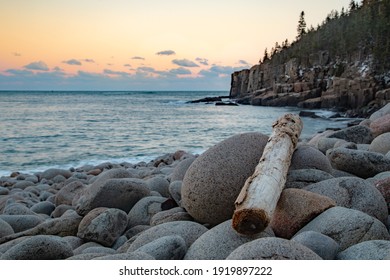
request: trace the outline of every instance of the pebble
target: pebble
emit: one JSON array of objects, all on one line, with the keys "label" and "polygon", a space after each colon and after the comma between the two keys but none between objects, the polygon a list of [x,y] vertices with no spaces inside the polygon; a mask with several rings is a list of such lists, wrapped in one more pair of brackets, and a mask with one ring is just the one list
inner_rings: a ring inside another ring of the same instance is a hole
[{"label": "pebble", "polygon": [[14,234],[14,231],[12,227],[7,222],[2,219],[1,220],[1,215],[0,217],[0,238],[13,234]]},{"label": "pebble", "polygon": [[390,150],[390,132],[388,132],[380,135],[373,140],[370,145],[368,150],[372,152],[375,152],[380,153],[386,155]]},{"label": "pebble", "polygon": [[361,125],[356,125],[354,126],[348,127],[341,130],[337,131],[327,137],[330,138],[335,138],[344,140],[348,142],[352,142],[356,144],[370,144],[373,139],[373,135],[371,129],[365,126]]},{"label": "pebble", "polygon": [[308,185],[319,182],[329,179],[334,178],[334,176],[328,173],[321,170],[315,169],[300,169],[296,170],[291,170],[288,172],[286,181],[285,188],[303,188]]},{"label": "pebble", "polygon": [[390,241],[384,240],[371,240],[369,241],[365,241],[352,246],[341,252],[337,255],[337,259],[342,260],[384,260],[390,253]]},{"label": "pebble", "polygon": [[299,243],[309,248],[323,259],[326,260],[334,260],[339,252],[339,244],[333,239],[328,236],[318,232],[312,231],[306,231],[294,236],[291,240]]},{"label": "pebble", "polygon": [[376,137],[384,133],[390,132],[390,114],[387,114],[375,120],[370,123],[370,128],[374,137]]},{"label": "pebble", "polygon": [[[138,248],[137,250],[133,251],[134,253],[138,252],[142,252],[147,254],[153,257],[158,260],[182,260],[187,250],[186,241],[179,235],[170,235],[168,236],[164,236],[156,239]],[[130,247],[130,252],[132,252]]]},{"label": "pebble", "polygon": [[168,199],[164,197],[154,196],[148,196],[139,200],[132,208],[128,214],[128,227],[132,227],[138,225],[149,225],[151,217],[158,212],[162,211],[162,204]]}]

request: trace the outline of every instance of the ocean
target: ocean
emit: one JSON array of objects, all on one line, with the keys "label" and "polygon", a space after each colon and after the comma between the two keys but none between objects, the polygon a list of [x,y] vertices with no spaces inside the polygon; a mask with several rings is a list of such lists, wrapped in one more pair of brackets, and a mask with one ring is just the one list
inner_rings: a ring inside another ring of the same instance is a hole
[{"label": "ocean", "polygon": [[[122,91],[79,91],[75,92],[65,91],[0,91],[0,176],[8,176],[14,171],[29,173],[43,171],[49,168],[64,168],[77,167],[87,164],[97,165],[104,162],[119,163],[124,162],[135,163],[143,161],[147,162],[159,156],[181,150],[196,154],[200,154],[217,143],[235,134],[256,131],[270,135],[272,123],[283,114],[289,112],[298,113],[300,109],[288,107],[258,107],[245,105],[235,106],[216,106],[212,104],[199,103],[191,104],[186,102],[200,98],[216,96],[227,96],[229,92],[203,91],[172,91],[158,92],[136,91],[132,92]],[[307,137],[328,127],[345,127],[345,122],[322,119],[303,118],[304,128],[301,137]],[[317,113],[326,116],[331,112],[317,110]]]}]

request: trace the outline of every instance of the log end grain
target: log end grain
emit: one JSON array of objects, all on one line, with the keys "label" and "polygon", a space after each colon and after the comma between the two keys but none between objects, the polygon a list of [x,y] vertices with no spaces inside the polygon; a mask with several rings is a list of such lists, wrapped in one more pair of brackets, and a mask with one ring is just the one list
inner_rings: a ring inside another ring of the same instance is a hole
[{"label": "log end grain", "polygon": [[261,232],[268,226],[270,222],[270,218],[268,214],[265,210],[257,208],[251,208],[249,209],[235,210],[232,221],[232,226],[238,233],[248,235],[256,234]]}]

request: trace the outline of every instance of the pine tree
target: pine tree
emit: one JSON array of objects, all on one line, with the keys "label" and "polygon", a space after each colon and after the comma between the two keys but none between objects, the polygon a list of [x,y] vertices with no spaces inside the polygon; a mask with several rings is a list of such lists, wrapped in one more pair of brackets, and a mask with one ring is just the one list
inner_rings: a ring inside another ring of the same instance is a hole
[{"label": "pine tree", "polygon": [[305,15],[304,11],[302,11],[299,18],[297,30],[298,34],[296,39],[298,40],[302,38],[302,36],[306,34],[306,26]]}]

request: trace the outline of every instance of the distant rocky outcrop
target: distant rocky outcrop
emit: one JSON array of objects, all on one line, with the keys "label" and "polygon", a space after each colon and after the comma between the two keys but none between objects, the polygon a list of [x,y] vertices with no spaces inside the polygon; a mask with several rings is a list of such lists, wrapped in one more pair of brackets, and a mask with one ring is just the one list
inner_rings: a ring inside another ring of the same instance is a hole
[{"label": "distant rocky outcrop", "polygon": [[346,112],[353,116],[367,116],[390,101],[390,89],[386,87],[386,80],[384,76],[378,77],[371,71],[371,62],[368,58],[362,61],[358,60],[352,62],[331,60],[328,52],[324,51],[312,55],[307,61],[303,62],[293,58],[284,63],[271,60],[255,65],[252,68],[234,72],[231,79],[230,97],[240,103],[261,106],[297,106],[302,108],[313,109],[323,108]]}]

